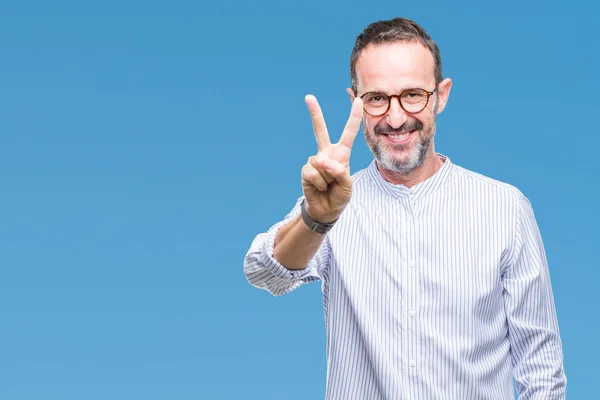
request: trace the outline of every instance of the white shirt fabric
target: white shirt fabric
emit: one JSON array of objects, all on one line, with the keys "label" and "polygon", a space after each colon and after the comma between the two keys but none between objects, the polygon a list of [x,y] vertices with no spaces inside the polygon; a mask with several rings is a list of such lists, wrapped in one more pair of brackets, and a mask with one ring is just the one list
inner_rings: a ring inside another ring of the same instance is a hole
[{"label": "white shirt fabric", "polygon": [[273,258],[274,239],[279,228],[300,213],[300,198],[291,212],[281,221],[254,239],[244,261],[244,272],[250,284],[276,295],[283,295],[308,282],[320,280],[322,284],[326,331],[327,380],[326,400],[376,399],[514,399],[514,376],[520,400],[565,399],[566,385],[560,336],[545,251],[530,202],[517,188],[455,165],[447,156],[438,155],[445,162],[440,170],[427,180],[411,188],[389,183],[382,178],[374,160],[368,168],[355,172],[351,200],[315,256],[303,270],[290,271]]}]

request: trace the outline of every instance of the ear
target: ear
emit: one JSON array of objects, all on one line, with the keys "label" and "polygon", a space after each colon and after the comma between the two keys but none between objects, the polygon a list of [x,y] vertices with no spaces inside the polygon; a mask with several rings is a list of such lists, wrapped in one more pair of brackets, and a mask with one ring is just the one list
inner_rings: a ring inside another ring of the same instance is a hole
[{"label": "ear", "polygon": [[355,98],[354,92],[351,88],[347,88],[346,90],[350,97],[350,102],[353,103]]},{"label": "ear", "polygon": [[438,89],[439,98],[437,106],[437,110],[435,110],[436,115],[437,114],[441,113],[444,109],[447,103],[450,93],[452,85],[452,82],[450,78],[446,78],[439,84]]}]

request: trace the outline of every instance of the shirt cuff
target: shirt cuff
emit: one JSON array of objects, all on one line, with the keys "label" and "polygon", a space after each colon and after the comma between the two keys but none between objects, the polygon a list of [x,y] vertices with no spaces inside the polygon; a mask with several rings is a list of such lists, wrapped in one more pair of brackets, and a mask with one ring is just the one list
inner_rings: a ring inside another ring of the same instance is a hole
[{"label": "shirt cuff", "polygon": [[263,248],[261,252],[266,270],[270,272],[281,279],[289,282],[298,281],[298,286],[303,283],[314,281],[320,279],[317,270],[317,264],[315,259],[316,255],[309,262],[304,269],[298,270],[292,270],[288,269],[275,259],[273,255],[275,240],[278,230],[285,224],[281,223],[274,227],[268,234],[267,240],[263,241]]}]

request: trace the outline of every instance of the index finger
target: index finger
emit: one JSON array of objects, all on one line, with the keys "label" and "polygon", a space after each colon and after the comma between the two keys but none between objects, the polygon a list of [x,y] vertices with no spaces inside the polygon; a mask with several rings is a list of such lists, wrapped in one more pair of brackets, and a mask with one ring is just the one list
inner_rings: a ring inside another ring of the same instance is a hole
[{"label": "index finger", "polygon": [[363,115],[363,103],[361,98],[356,97],[353,103],[351,110],[350,116],[346,124],[343,132],[339,141],[339,143],[349,148],[352,148],[355,139],[359,130]]},{"label": "index finger", "polygon": [[321,109],[315,96],[311,95],[307,95],[305,98],[305,101],[308,107],[311,116],[313,127],[314,132],[316,139],[319,152],[331,144],[326,125]]}]

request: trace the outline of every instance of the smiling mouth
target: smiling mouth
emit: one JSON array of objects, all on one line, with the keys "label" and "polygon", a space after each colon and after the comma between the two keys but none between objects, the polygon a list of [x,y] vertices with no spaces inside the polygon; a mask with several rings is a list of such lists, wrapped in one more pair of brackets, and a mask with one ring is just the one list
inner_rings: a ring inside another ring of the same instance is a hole
[{"label": "smiling mouth", "polygon": [[400,133],[386,134],[382,134],[387,137],[387,139],[395,143],[399,143],[406,142],[415,131],[416,133],[416,130],[406,131]]}]

